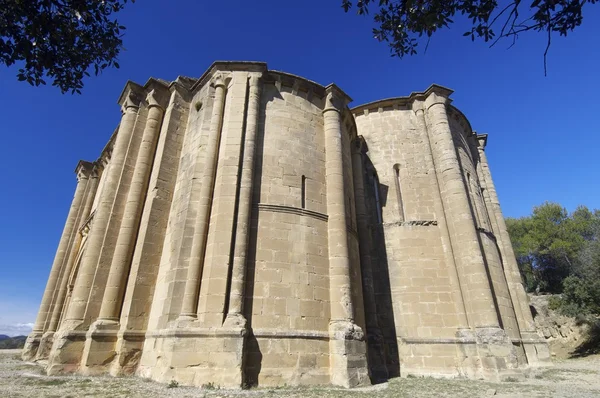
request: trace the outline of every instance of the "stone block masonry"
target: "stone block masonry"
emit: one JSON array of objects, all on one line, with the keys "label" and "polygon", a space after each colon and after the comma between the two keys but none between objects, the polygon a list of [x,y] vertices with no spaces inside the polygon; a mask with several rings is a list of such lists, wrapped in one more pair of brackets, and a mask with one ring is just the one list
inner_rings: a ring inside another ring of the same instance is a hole
[{"label": "stone block masonry", "polygon": [[167,383],[229,387],[330,384],[349,388],[407,375],[501,379],[528,367],[549,364],[547,345],[535,329],[485,155],[487,135],[475,134],[465,116],[451,104],[451,90],[432,84],[426,91],[349,108],[351,98],[334,84],[325,87],[295,75],[270,70],[259,62],[216,62],[199,78],[180,77],[172,82],[151,78],[144,86],[128,81],[118,101],[123,113],[121,123],[96,161],[78,163],[76,190],[34,327],[22,355],[25,359],[47,360],[47,373],[134,374]]}]

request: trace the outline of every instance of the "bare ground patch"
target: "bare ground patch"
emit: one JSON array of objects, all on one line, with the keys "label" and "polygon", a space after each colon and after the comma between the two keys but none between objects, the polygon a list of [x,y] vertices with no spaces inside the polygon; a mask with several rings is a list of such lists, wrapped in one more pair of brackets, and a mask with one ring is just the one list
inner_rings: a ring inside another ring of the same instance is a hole
[{"label": "bare ground patch", "polygon": [[429,397],[482,397],[491,396],[503,398],[514,397],[564,397],[583,398],[600,396],[600,356],[556,362],[554,367],[532,370],[525,379],[513,379],[500,383],[457,379],[413,378],[396,378],[387,383],[369,387],[351,390],[323,387],[303,387],[259,388],[247,390],[224,390],[213,384],[207,384],[204,389],[179,386],[175,383],[168,385],[134,377],[115,378],[110,376],[92,377],[74,375],[66,376],[46,376],[42,368],[39,364],[20,361],[20,350],[0,350],[0,397],[41,397],[48,398],[109,397],[113,398],[130,397],[148,398],[161,397],[201,397],[212,398],[239,397],[306,398]]}]

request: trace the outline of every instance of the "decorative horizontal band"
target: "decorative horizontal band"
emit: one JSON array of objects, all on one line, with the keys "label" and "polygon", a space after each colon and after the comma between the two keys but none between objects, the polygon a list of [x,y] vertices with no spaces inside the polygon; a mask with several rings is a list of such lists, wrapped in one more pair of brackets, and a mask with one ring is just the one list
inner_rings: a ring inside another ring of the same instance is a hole
[{"label": "decorative horizontal band", "polygon": [[402,342],[406,344],[476,344],[476,340],[472,339],[445,338],[430,338],[432,339],[424,338],[401,338]]},{"label": "decorative horizontal band", "polygon": [[291,330],[269,329],[253,329],[251,334],[255,337],[264,338],[272,338],[295,339],[306,339],[329,340],[330,338],[329,332],[325,331],[311,330]]},{"label": "decorative horizontal band", "polygon": [[[475,339],[445,338],[401,338],[401,341],[405,344],[470,344],[477,344]],[[529,339],[511,339],[511,344],[543,344],[547,343],[543,340]]]},{"label": "decorative horizontal band", "polygon": [[328,215],[321,213],[305,209],[290,206],[278,205],[267,204],[259,203],[257,208],[261,211],[275,212],[293,214],[311,217],[319,220],[326,221],[328,220]]},{"label": "decorative horizontal band", "polygon": [[437,226],[438,224],[437,220],[411,220],[409,221],[402,221],[387,223],[382,224],[385,226]]}]

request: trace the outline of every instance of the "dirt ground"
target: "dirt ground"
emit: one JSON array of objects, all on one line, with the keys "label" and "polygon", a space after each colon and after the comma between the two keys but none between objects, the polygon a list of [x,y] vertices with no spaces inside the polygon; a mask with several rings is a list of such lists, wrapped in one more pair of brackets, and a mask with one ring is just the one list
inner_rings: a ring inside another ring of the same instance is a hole
[{"label": "dirt ground", "polygon": [[600,397],[600,355],[583,358],[558,361],[551,367],[532,371],[523,379],[494,383],[456,379],[452,380],[428,378],[402,378],[394,379],[387,383],[365,388],[350,390],[320,387],[295,388],[291,387],[273,388],[262,388],[238,391],[220,389],[216,386],[211,385],[200,388],[169,386],[144,379],[133,377],[115,378],[111,377],[57,376],[50,377],[45,375],[41,366],[35,363],[23,362],[20,358],[20,350],[0,350],[0,397],[43,397],[47,398],[104,397],[118,398],[123,397],[141,397],[145,398],[164,397],[191,397],[222,398],[226,397],[249,398],[257,397],[284,398],[316,397],[321,398],[412,397],[572,397],[580,398],[591,397]]}]

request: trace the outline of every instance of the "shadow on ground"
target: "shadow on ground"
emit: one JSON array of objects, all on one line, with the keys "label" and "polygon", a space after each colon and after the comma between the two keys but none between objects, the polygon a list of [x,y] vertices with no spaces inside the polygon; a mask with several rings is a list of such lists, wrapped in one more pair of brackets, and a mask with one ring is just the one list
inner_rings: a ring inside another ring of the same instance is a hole
[{"label": "shadow on ground", "polygon": [[581,320],[578,326],[583,324],[587,324],[589,328],[587,334],[586,338],[571,354],[571,358],[578,358],[585,357],[591,355],[600,354],[600,320],[595,320],[591,321],[587,320]]}]

